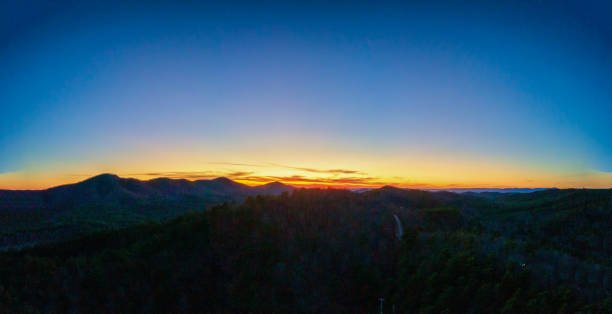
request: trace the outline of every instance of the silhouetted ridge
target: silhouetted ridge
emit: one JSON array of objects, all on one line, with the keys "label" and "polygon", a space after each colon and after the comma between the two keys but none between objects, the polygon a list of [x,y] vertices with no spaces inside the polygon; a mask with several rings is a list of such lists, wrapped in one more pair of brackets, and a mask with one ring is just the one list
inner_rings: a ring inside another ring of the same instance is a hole
[{"label": "silhouetted ridge", "polygon": [[176,203],[176,207],[183,208],[196,209],[223,202],[238,202],[249,196],[260,194],[279,194],[283,192],[292,190],[293,188],[278,182],[261,186],[251,187],[234,181],[225,177],[208,180],[190,181],[182,179],[158,178],[146,181],[130,178],[122,178],[114,174],[104,173],[79,182],[37,191],[0,191],[0,211],[12,211],[49,209],[66,212],[80,208],[96,208],[103,207],[107,209],[117,210],[125,207],[130,209],[139,208],[160,207],[161,204]]},{"label": "silhouetted ridge", "polygon": [[237,188],[242,188],[247,187],[246,185],[236,182],[228,178],[224,177],[218,177],[220,178],[216,178],[209,181],[220,186],[225,186]]},{"label": "silhouetted ridge", "polygon": [[400,191],[404,189],[402,189],[394,186],[388,185],[386,185],[382,187],[381,186],[380,190],[387,191]]},{"label": "silhouetted ridge", "polygon": [[272,195],[280,194],[294,190],[294,187],[278,182],[274,181],[276,182],[271,182],[263,185],[257,186],[252,189],[256,190],[259,194],[274,194]]},{"label": "silhouetted ridge", "polygon": [[238,184],[238,183],[226,177],[219,177],[211,180],[210,181],[223,184]]},{"label": "silhouetted ridge", "polygon": [[92,177],[80,182],[80,183],[93,182],[107,182],[105,183],[113,182],[117,182],[122,179],[118,176],[114,174],[109,173],[105,173]]}]

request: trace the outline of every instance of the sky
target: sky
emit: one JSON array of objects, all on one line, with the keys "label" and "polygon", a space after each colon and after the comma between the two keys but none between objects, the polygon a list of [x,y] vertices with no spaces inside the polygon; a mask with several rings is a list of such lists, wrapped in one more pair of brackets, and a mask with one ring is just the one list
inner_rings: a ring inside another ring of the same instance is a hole
[{"label": "sky", "polygon": [[502,187],[569,187],[612,188],[612,5],[595,1],[527,1],[523,4],[487,1],[344,2],[280,2],[116,1],[0,1],[0,189],[40,189],[81,180],[103,172],[142,179],[166,177],[196,180],[224,176],[251,185],[277,181],[303,186],[368,187],[387,185],[416,188]]}]

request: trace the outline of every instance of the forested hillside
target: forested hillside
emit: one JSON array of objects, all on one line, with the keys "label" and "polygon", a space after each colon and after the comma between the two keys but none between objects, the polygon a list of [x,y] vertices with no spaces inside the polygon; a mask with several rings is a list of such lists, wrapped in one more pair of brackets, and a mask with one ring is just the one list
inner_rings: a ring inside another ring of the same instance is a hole
[{"label": "forested hillside", "polygon": [[276,195],[286,191],[292,191],[292,187],[276,182],[253,187],[238,183],[226,178],[191,181],[180,179],[159,178],[147,181],[120,177],[110,174],[102,174],[77,183],[36,191],[22,191],[0,190],[0,251],[12,248],[21,248],[43,243],[48,243],[72,239],[92,232],[117,229],[148,221],[161,222],[191,211],[200,211],[225,202],[241,202],[249,196],[258,195]]},{"label": "forested hillside", "polygon": [[155,312],[272,313],[373,313],[379,310],[381,299],[385,313],[493,313],[608,313],[612,310],[610,236],[612,225],[612,190],[553,190],[522,194],[461,194],[385,188],[360,193],[340,190],[297,190],[276,196],[251,196],[240,204],[223,204],[202,212],[190,213],[165,223],[152,222],[120,230],[92,234],[78,239],[0,254],[0,308],[5,312],[70,312],[93,313]]}]

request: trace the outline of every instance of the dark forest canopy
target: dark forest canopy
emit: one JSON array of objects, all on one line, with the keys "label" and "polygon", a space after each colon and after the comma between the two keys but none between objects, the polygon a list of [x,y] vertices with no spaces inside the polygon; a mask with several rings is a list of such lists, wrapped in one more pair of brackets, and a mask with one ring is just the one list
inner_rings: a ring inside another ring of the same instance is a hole
[{"label": "dark forest canopy", "polygon": [[[154,221],[125,228],[108,230],[40,246],[0,254],[0,308],[7,312],[178,312],[267,313],[271,312],[330,313],[355,312],[371,313],[379,310],[379,298],[384,298],[383,308],[386,313],[440,313],[537,313],[578,312],[605,313],[612,309],[611,288],[612,190],[552,190],[521,194],[463,194],[384,188],[361,193],[339,190],[302,189],[273,196],[250,196],[240,203],[228,203],[189,213],[168,221]],[[398,227],[403,229],[398,239]]]}]

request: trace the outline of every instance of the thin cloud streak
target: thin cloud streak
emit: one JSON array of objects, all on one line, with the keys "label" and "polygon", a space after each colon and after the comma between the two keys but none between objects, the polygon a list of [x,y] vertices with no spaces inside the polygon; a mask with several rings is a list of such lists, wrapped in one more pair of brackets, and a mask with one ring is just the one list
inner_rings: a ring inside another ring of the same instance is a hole
[{"label": "thin cloud streak", "polygon": [[253,171],[178,171],[130,173],[125,175],[129,176],[140,177],[145,177],[149,179],[158,178],[162,178],[196,180],[206,180],[221,177],[227,177],[234,180],[256,184],[263,184],[276,181],[299,186],[324,186],[347,187],[368,187],[381,186],[389,184],[379,178],[368,176],[341,176],[340,174],[346,173],[348,174],[363,173],[356,171],[337,169],[326,170],[310,169],[312,173],[325,174],[333,173],[333,177],[293,175],[284,176],[264,175],[255,175]]},{"label": "thin cloud streak", "polygon": [[177,171],[173,172],[156,172],[134,173],[130,173],[125,175],[138,177],[161,178],[177,179],[198,180],[207,180],[214,179],[220,177],[227,177],[231,179],[236,179],[244,176],[248,176],[254,173],[250,171],[235,171],[231,172],[213,171]]},{"label": "thin cloud streak", "polygon": [[243,163],[225,162],[208,162],[208,164],[220,165],[237,166],[256,167],[266,167],[270,165],[271,164],[267,164],[249,163]]},{"label": "thin cloud streak", "polygon": [[307,167],[299,167],[274,163],[244,163],[222,162],[211,162],[208,164],[224,165],[233,166],[256,167],[260,168],[271,167],[283,168],[293,170],[297,170],[305,172],[315,173],[322,174],[331,174],[335,175],[346,174],[354,174],[365,175],[365,173],[361,171],[357,170],[343,169],[322,169]]},{"label": "thin cloud streak", "polygon": [[299,170],[312,173],[327,174],[332,174],[336,175],[343,174],[366,174],[364,173],[356,170],[338,169],[322,169],[310,168],[300,167],[284,166],[280,165],[288,169]]},{"label": "thin cloud streak", "polygon": [[299,175],[294,175],[290,176],[247,176],[235,179],[242,181],[258,184],[262,184],[277,181],[292,185],[307,187],[355,187],[374,187],[388,185],[390,184],[387,182],[383,182],[380,178],[370,177],[356,177],[352,176],[348,177],[307,177]]},{"label": "thin cloud streak", "polygon": [[157,172],[135,173],[130,173],[125,175],[132,176],[140,178],[145,177],[148,179],[163,178],[175,179],[198,180],[206,180],[213,179],[218,177],[223,176],[216,172],[208,172],[197,171],[193,172]]}]

